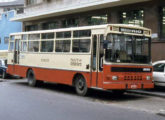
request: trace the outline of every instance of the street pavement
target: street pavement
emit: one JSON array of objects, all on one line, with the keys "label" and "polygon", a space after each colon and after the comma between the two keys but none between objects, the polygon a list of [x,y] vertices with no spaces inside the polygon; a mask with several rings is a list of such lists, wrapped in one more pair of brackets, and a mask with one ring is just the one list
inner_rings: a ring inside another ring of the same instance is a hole
[{"label": "street pavement", "polygon": [[157,88],[159,87],[153,89],[147,90],[129,90],[126,92],[130,93],[134,93],[144,95],[154,96],[159,97],[165,98],[165,87],[163,87]]},{"label": "street pavement", "polygon": [[159,111],[163,111],[165,106],[165,99],[160,97],[155,97],[131,93],[127,93],[122,96],[115,96],[109,92],[103,91],[94,90],[90,90],[90,94],[86,97],[81,97],[75,94],[73,87],[55,84],[46,83],[39,87],[33,88],[35,87],[29,87],[26,81],[26,80],[14,79],[10,80],[1,80],[0,85],[0,120],[165,120],[165,116],[159,115]]}]

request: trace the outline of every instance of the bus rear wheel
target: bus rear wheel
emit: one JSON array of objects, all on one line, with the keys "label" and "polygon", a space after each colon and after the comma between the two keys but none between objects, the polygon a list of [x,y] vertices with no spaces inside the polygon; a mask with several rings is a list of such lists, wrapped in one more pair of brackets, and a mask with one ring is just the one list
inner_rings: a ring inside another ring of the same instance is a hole
[{"label": "bus rear wheel", "polygon": [[36,80],[35,75],[33,71],[34,70],[29,70],[27,76],[29,86],[32,86],[33,87],[38,85],[40,83],[38,82],[40,81]]},{"label": "bus rear wheel", "polygon": [[88,91],[87,85],[85,80],[84,77],[79,75],[79,76],[76,77],[75,86],[76,93],[81,96],[83,96],[87,95],[87,91]]}]

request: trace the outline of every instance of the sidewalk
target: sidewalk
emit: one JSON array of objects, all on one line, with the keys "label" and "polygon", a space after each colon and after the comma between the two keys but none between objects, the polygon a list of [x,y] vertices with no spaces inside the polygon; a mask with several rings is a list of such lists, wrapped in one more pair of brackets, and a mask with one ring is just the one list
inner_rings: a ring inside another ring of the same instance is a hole
[{"label": "sidewalk", "polygon": [[129,93],[133,93],[142,95],[146,95],[160,97],[165,98],[165,91],[149,90],[129,90],[125,92]]}]

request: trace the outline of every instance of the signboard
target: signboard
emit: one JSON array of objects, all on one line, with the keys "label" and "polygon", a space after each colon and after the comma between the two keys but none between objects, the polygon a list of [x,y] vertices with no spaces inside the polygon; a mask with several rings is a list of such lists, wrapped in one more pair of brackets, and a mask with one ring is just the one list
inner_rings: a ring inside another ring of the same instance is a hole
[{"label": "signboard", "polygon": [[120,27],[119,30],[120,32],[129,33],[139,34],[143,34],[143,30],[135,29],[128,28],[124,28]]}]

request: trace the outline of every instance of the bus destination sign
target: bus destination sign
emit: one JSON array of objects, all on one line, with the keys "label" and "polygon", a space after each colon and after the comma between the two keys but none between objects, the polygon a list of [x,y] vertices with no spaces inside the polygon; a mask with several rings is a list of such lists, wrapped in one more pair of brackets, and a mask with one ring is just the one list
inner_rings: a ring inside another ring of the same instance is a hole
[{"label": "bus destination sign", "polygon": [[120,32],[130,33],[139,34],[143,34],[143,30],[135,29],[128,28],[124,28],[120,27],[119,31],[120,29]]}]

